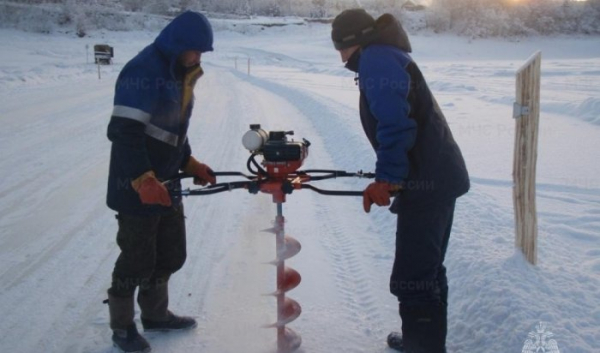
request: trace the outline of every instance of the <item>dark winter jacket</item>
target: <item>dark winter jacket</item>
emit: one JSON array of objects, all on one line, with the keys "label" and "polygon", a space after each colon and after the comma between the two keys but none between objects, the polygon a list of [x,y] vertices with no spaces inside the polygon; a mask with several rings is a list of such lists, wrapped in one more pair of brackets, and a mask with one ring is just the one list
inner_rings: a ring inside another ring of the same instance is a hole
[{"label": "dark winter jacket", "polygon": [[[107,204],[110,208],[119,212],[134,214],[150,214],[166,211],[165,207],[142,205],[138,195],[131,186],[131,181],[148,171],[152,170],[160,180],[175,174],[186,165],[191,154],[191,150],[187,137],[187,131],[193,104],[193,95],[192,91],[195,81],[201,74],[201,69],[197,67],[187,71],[178,63],[178,58],[184,51],[193,50],[202,52],[211,51],[213,38],[211,27],[206,18],[198,13],[189,11],[180,15],[165,27],[153,43],[148,46],[125,65],[118,78],[115,90],[114,107],[107,134],[112,144],[107,197]],[[178,205],[181,199],[173,198],[173,205]]]},{"label": "dark winter jacket", "polygon": [[402,185],[403,190],[393,203],[392,211],[398,211],[405,207],[421,207],[432,203],[459,197],[468,191],[470,186],[468,174],[460,149],[454,140],[446,120],[430,90],[421,72],[408,53],[411,49],[408,39],[397,20],[390,15],[384,15],[377,20],[377,27],[380,34],[379,38],[363,48],[349,62],[350,69],[354,68],[358,72],[360,92],[360,111],[363,128],[377,154],[376,179]]}]

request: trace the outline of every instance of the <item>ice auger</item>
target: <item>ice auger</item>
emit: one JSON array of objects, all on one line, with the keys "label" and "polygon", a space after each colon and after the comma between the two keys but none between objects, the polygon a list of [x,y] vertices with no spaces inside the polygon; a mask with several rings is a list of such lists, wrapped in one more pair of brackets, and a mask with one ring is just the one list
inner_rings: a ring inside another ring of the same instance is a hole
[{"label": "ice auger", "polygon": [[[285,234],[285,219],[283,215],[283,204],[286,200],[286,196],[299,189],[309,189],[324,195],[345,196],[362,196],[362,191],[350,191],[322,190],[307,182],[343,177],[374,178],[374,174],[360,171],[355,173],[332,170],[299,170],[308,155],[309,142],[305,139],[301,141],[288,140],[287,136],[293,135],[293,131],[265,131],[258,125],[251,125],[250,130],[242,137],[242,143],[251,153],[247,163],[248,174],[237,172],[214,172],[217,177],[238,177],[244,179],[240,181],[224,182],[192,190],[188,189],[171,190],[171,194],[185,196],[209,195],[237,189],[245,189],[254,195],[260,192],[270,194],[278,207],[273,231],[276,236],[276,259],[271,262],[277,269],[277,288],[273,295],[277,300],[277,321],[266,327],[277,328],[277,353],[288,353],[297,349],[301,344],[301,337],[286,325],[298,318],[301,313],[301,307],[298,302],[286,296],[286,293],[298,286],[302,278],[296,270],[285,266],[285,260],[295,256],[301,249],[300,243],[295,239]],[[166,185],[176,180],[190,177],[183,173],[165,181]],[[257,156],[262,156],[264,160],[260,163],[255,160]]]}]

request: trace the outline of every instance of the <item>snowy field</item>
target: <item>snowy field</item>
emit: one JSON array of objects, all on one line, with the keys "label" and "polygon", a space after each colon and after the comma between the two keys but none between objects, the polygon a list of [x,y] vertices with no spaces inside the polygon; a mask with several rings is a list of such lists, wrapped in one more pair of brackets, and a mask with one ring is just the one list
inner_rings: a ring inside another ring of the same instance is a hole
[{"label": "snowy field", "polygon": [[[470,41],[452,36],[420,35],[412,37],[415,57],[447,117],[465,157],[472,179],[472,191],[458,201],[455,225],[446,261],[450,282],[448,347],[450,353],[521,352],[528,334],[543,320],[563,353],[600,352],[600,70],[600,37],[531,38],[519,41],[491,40]],[[103,303],[118,250],[115,241],[117,222],[104,202],[110,145],[105,135],[112,107],[115,80],[122,66],[157,35],[149,32],[96,32],[83,39],[64,34],[44,35],[0,29],[0,121],[0,352],[112,353],[107,307]],[[189,135],[194,154],[218,171],[244,171],[248,154],[241,145],[241,137],[251,123],[259,123],[268,130],[293,130],[313,143],[305,167],[373,171],[375,158],[358,119],[358,93],[351,73],[343,68],[330,43],[328,25],[274,27],[241,34],[220,23],[215,38],[215,52],[202,56],[205,73],[196,88],[196,105]],[[396,300],[387,291],[394,250],[395,217],[383,208],[364,214],[360,198],[333,198],[299,190],[284,205],[287,232],[302,242],[303,250],[287,263],[303,276],[302,284],[288,294],[303,306],[301,318],[288,325],[304,337],[300,353],[391,353],[384,343],[389,330],[400,330]],[[261,294],[274,291],[275,270],[265,263],[274,258],[274,236],[261,230],[271,227],[276,212],[269,196],[235,192],[185,199],[188,229],[188,261],[171,282],[171,308],[177,313],[196,316],[200,327],[191,333],[147,335],[154,352],[255,353],[273,351],[275,330],[260,327],[275,320],[275,299]],[[535,50],[543,50],[542,109],[538,166],[539,266],[530,267],[513,246],[512,176],[514,73]],[[96,65],[86,63],[86,47],[103,41],[115,47],[115,65],[101,67],[101,80]],[[368,180],[321,182],[320,187],[362,190]],[[246,73],[250,57],[251,75]]]}]

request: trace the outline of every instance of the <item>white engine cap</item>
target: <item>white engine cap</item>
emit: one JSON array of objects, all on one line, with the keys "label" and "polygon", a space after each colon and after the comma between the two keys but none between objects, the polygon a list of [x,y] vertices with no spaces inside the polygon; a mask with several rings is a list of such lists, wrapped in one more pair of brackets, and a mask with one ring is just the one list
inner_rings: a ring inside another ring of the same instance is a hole
[{"label": "white engine cap", "polygon": [[268,134],[265,130],[259,129],[254,129],[245,133],[242,138],[242,143],[244,147],[250,151],[254,151],[258,150],[265,144],[268,139]]}]

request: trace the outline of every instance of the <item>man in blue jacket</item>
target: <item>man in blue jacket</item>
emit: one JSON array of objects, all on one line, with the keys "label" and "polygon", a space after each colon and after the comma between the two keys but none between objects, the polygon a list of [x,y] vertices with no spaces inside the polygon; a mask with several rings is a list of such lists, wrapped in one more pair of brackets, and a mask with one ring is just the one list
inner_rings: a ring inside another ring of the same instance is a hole
[{"label": "man in blue jacket", "polygon": [[203,185],[217,182],[211,168],[192,157],[187,132],[194,101],[193,90],[196,82],[203,72],[200,66],[201,53],[212,51],[213,35],[210,23],[202,14],[189,11],[181,14],[163,29],[156,40],[127,63],[120,73],[115,88],[114,107],[107,134],[112,143],[107,198],[107,205],[117,212],[118,226],[117,242],[121,250],[113,271],[111,287],[108,291],[109,299],[110,326],[113,331],[112,341],[123,352],[150,352],[150,344],[138,333],[134,320],[134,291],[138,289],[137,300],[141,310],[141,321],[145,331],[164,331],[194,328],[198,325],[193,318],[178,316],[168,310],[168,283],[170,276],[182,267],[186,258],[186,238],[183,206],[180,197],[172,197],[160,181],[176,174],[181,170],[196,177],[196,181]]},{"label": "man in blue jacket", "polygon": [[442,353],[446,351],[447,313],[448,288],[445,268],[443,264],[451,230],[456,199],[467,192],[470,184],[464,160],[445,119],[421,72],[410,56],[411,46],[401,25],[392,15],[386,14],[376,20],[362,9],[351,9],[343,12],[336,17],[332,25],[332,40],[347,68],[357,73],[360,96],[360,116],[364,130],[376,153],[376,180],[367,187],[363,195],[364,210],[369,213],[372,204],[388,206],[392,195],[396,195],[391,208],[397,215],[395,259],[390,282],[390,291],[399,299],[399,311],[402,321],[402,333],[392,332],[387,339],[390,347],[405,353]]}]

